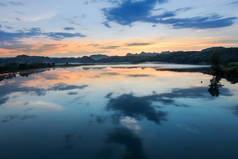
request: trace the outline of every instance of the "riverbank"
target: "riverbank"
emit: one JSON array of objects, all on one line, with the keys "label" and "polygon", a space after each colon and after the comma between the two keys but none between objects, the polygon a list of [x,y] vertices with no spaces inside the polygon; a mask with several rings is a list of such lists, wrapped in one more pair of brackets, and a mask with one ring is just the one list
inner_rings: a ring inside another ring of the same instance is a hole
[{"label": "riverbank", "polygon": [[13,64],[9,65],[11,64],[4,66],[0,66],[0,74],[9,73],[14,73],[18,72],[34,70],[54,68],[67,67],[75,67],[79,66],[92,65],[90,64],[66,64],[58,65],[47,63],[43,64],[37,63],[33,64],[22,64],[16,65],[18,64]]}]

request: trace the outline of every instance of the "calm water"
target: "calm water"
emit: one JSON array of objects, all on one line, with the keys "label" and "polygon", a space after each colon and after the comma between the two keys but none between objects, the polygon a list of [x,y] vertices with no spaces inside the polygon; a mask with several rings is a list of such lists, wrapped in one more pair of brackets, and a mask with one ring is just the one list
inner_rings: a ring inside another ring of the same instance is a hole
[{"label": "calm water", "polygon": [[23,73],[14,77],[0,81],[0,159],[59,159],[63,158],[74,159],[172,159],[238,159],[238,84],[234,84],[224,79],[216,79],[221,83],[209,89],[210,81],[214,77],[198,72],[176,72],[157,69],[194,67],[195,66],[178,65],[145,64],[141,65],[86,66],[70,68],[62,68],[34,73]]}]

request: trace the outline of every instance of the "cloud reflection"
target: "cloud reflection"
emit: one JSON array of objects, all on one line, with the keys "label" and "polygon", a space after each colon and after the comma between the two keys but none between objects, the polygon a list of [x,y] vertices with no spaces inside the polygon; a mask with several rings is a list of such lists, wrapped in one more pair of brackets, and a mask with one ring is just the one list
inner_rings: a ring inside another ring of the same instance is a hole
[{"label": "cloud reflection", "polygon": [[114,111],[117,113],[114,115],[118,115],[119,119],[123,116],[128,116],[134,118],[138,120],[142,120],[144,118],[148,119],[147,120],[155,122],[157,124],[159,124],[166,119],[167,112],[166,114],[165,112],[156,110],[152,105],[152,101],[154,100],[154,96],[137,97],[131,94],[124,94],[116,98],[110,98],[110,99],[106,107],[107,110],[110,111]]},{"label": "cloud reflection", "polygon": [[[179,98],[191,98],[193,99],[198,98],[215,99],[209,94],[207,87],[191,87],[193,88],[179,89],[173,89],[171,92],[158,94],[155,93],[151,95],[138,97],[132,94],[123,94],[117,97],[112,97],[112,93],[107,94],[106,96],[109,100],[106,106],[106,110],[115,112],[114,113],[112,117],[113,117],[114,121],[119,122],[119,120],[123,117],[129,117],[133,118],[137,120],[143,120],[144,118],[157,124],[161,124],[162,121],[166,121],[167,119],[167,113],[157,109],[161,109],[161,106],[166,106],[170,105],[177,106],[186,106],[188,107],[189,105],[179,103],[178,101],[175,101]],[[221,95],[226,96],[232,96],[232,95],[229,90],[230,89],[222,88]],[[156,103],[156,105],[152,105]]]},{"label": "cloud reflection", "polygon": [[[114,129],[107,134],[106,141],[107,144],[115,144],[123,146],[125,152],[123,153],[121,158],[124,159],[146,159],[146,156],[144,151],[142,142],[140,138],[132,131],[129,129],[123,127],[119,127]],[[118,152],[112,153],[105,152],[101,154],[103,157],[104,158],[113,158],[112,156],[119,153],[118,148],[117,151]],[[113,155],[111,156],[108,155]]]},{"label": "cloud reflection", "polygon": [[88,85],[79,85],[81,86],[75,85],[70,85],[63,83],[59,83],[54,86],[48,89],[48,90],[61,91],[69,90],[78,89],[82,89],[88,87]]},{"label": "cloud reflection", "polygon": [[1,123],[6,123],[16,120],[26,120],[31,119],[37,117],[34,115],[21,115],[23,116],[14,114],[13,115],[9,115],[5,116],[5,118],[1,120]]},{"label": "cloud reflection", "polygon": [[238,115],[238,105],[233,107],[232,108],[232,109],[234,113],[234,114]]},{"label": "cloud reflection", "polygon": [[[78,90],[76,89],[80,90],[85,88],[89,86],[87,85],[70,85],[63,83],[58,83],[53,86],[49,88],[32,87],[24,86],[22,85],[22,81],[18,80],[14,80],[13,82],[5,81],[4,81],[3,85],[0,85],[0,105],[5,104],[9,99],[9,97],[8,96],[13,93],[21,92],[26,94],[29,93],[39,96],[44,96],[49,91],[63,91]],[[73,92],[73,94],[69,92],[69,95],[74,95],[78,92]]]}]

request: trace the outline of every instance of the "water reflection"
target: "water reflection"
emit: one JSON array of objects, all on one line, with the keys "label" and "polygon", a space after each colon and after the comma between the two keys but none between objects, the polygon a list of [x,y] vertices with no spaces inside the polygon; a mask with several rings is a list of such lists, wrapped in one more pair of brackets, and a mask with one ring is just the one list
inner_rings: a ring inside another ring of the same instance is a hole
[{"label": "water reflection", "polygon": [[34,70],[22,71],[18,73],[8,73],[0,74],[0,81],[8,79],[12,79],[17,77],[18,75],[22,77],[28,77],[33,74],[41,73],[45,71],[49,70],[51,69],[36,69]]},{"label": "water reflection", "polygon": [[150,77],[152,75],[144,74],[130,74],[132,75],[128,75],[128,77],[136,77],[134,78],[139,77]]},{"label": "water reflection", "polygon": [[223,85],[219,82],[221,81],[221,77],[219,76],[213,76],[213,77],[210,81],[211,85],[210,83],[209,88],[208,90],[211,95],[214,96],[218,97],[220,95],[219,88],[221,88]]},{"label": "water reflection", "polygon": [[233,108],[232,106],[232,109],[234,113],[234,114],[238,115],[238,106],[234,106]]},{"label": "water reflection", "polygon": [[[152,159],[165,158],[202,158],[206,159],[215,158],[224,158],[224,154],[232,159],[237,158],[235,149],[238,145],[236,138],[238,131],[238,106],[238,87],[223,78],[213,77],[208,74],[183,70],[177,71],[159,70],[155,64],[152,69],[148,66],[109,66],[89,66],[70,68],[61,68],[33,73],[24,73],[7,76],[0,81],[0,147],[1,151],[0,158],[59,158],[78,158],[129,159],[133,158],[142,159],[148,158]],[[198,152],[203,152],[209,155],[202,155]]]},{"label": "water reflection", "polygon": [[91,114],[90,116],[92,119],[88,122],[91,124],[95,122],[98,124],[104,124],[108,118],[108,116],[99,115],[93,114]]},{"label": "water reflection", "polygon": [[110,153],[107,152],[109,151],[103,151],[100,156],[100,157],[104,159],[108,158],[112,158],[131,159],[146,159],[146,156],[144,151],[142,142],[140,138],[132,131],[129,129],[122,127],[119,128],[116,128],[108,132],[106,136],[106,143],[110,145],[107,145],[112,147],[114,147],[109,144],[114,144],[121,146],[123,146],[124,150],[120,151],[121,150],[120,147],[117,147],[117,149],[112,149]]},{"label": "water reflection", "polygon": [[6,123],[16,120],[24,120],[31,119],[37,117],[34,115],[19,115],[13,114],[15,115],[8,115],[4,117],[1,121],[1,123]]},{"label": "water reflection", "polygon": [[[200,98],[213,99],[209,94],[207,91],[207,87],[193,87],[195,88],[179,89],[174,89],[169,93],[165,93],[157,94],[155,93],[152,95],[138,97],[133,95],[134,94],[124,94],[114,98],[112,97],[113,93],[110,93],[105,96],[109,99],[109,102],[107,103],[106,110],[115,112],[114,116],[113,114],[113,119],[117,121],[117,122],[123,117],[129,117],[133,118],[137,120],[143,120],[144,118],[157,124],[161,124],[162,121],[166,121],[167,112],[161,111],[163,110],[157,110],[169,105],[186,107],[190,106],[183,103],[180,103],[176,101],[176,100],[180,98]],[[221,95],[226,96],[232,96],[232,95],[229,90],[224,88],[221,93]],[[157,102],[156,105],[152,103]]]},{"label": "water reflection", "polygon": [[156,100],[158,100],[158,96],[156,95],[142,97],[138,97],[134,96],[131,94],[124,94],[116,98],[110,98],[106,108],[109,111],[115,111],[114,118],[115,116],[117,120],[121,119],[122,116],[126,117],[127,116],[134,118],[137,120],[141,120],[144,118],[148,119],[147,120],[155,122],[157,124],[161,124],[161,122],[166,120],[166,117],[167,113],[159,110],[156,110],[156,108],[152,106],[152,102]]},{"label": "water reflection", "polygon": [[[34,94],[40,96],[45,96],[48,91],[62,91],[79,90],[83,89],[89,86],[87,85],[69,85],[65,83],[58,83],[49,88],[40,88],[34,87],[22,86],[22,81],[18,80],[11,82],[6,81],[2,84],[4,85],[0,85],[0,105],[2,105],[7,102],[9,98],[8,95],[12,94],[10,93],[15,93],[20,92],[26,94]],[[69,92],[69,95],[73,95],[77,94],[77,92]]]},{"label": "water reflection", "polygon": [[75,131],[73,132],[72,132],[65,134],[64,139],[64,147],[65,149],[70,150],[74,148],[74,145],[75,147],[77,143],[80,142],[82,137],[78,134],[79,133]]},{"label": "water reflection", "polygon": [[4,81],[2,85],[0,85],[0,105],[5,104],[9,99],[9,95],[12,93],[23,92],[27,94],[28,93],[33,93],[39,96],[45,95],[46,91],[45,90],[41,88],[29,87],[23,87],[21,86],[21,82],[17,80],[16,81],[8,82],[9,81]]},{"label": "water reflection", "polygon": [[11,79],[16,77],[16,74],[14,73],[8,73],[4,74],[0,74],[0,81],[7,79]]},{"label": "water reflection", "polygon": [[1,97],[0,98],[0,105],[1,105],[7,102],[9,98],[7,97],[3,97],[5,96]]},{"label": "water reflection", "polygon": [[51,91],[51,90],[58,91],[72,90],[75,89],[83,89],[89,86],[87,85],[83,85],[79,86],[75,85],[68,85],[64,83],[59,83],[54,86],[46,90]]}]

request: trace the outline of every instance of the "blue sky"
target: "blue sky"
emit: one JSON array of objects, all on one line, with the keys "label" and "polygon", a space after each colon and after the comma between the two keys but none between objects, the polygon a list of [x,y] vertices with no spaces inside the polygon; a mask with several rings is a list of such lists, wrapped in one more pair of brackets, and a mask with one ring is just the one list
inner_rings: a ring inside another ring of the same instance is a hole
[{"label": "blue sky", "polygon": [[20,54],[54,56],[80,56],[96,54],[119,55],[123,55],[129,52],[134,53],[144,51],[151,52],[155,52],[179,50],[199,50],[207,47],[220,46],[233,47],[238,46],[238,23],[238,0],[203,0],[199,1],[183,0],[79,0],[14,0],[0,0],[0,56],[15,56]]}]

